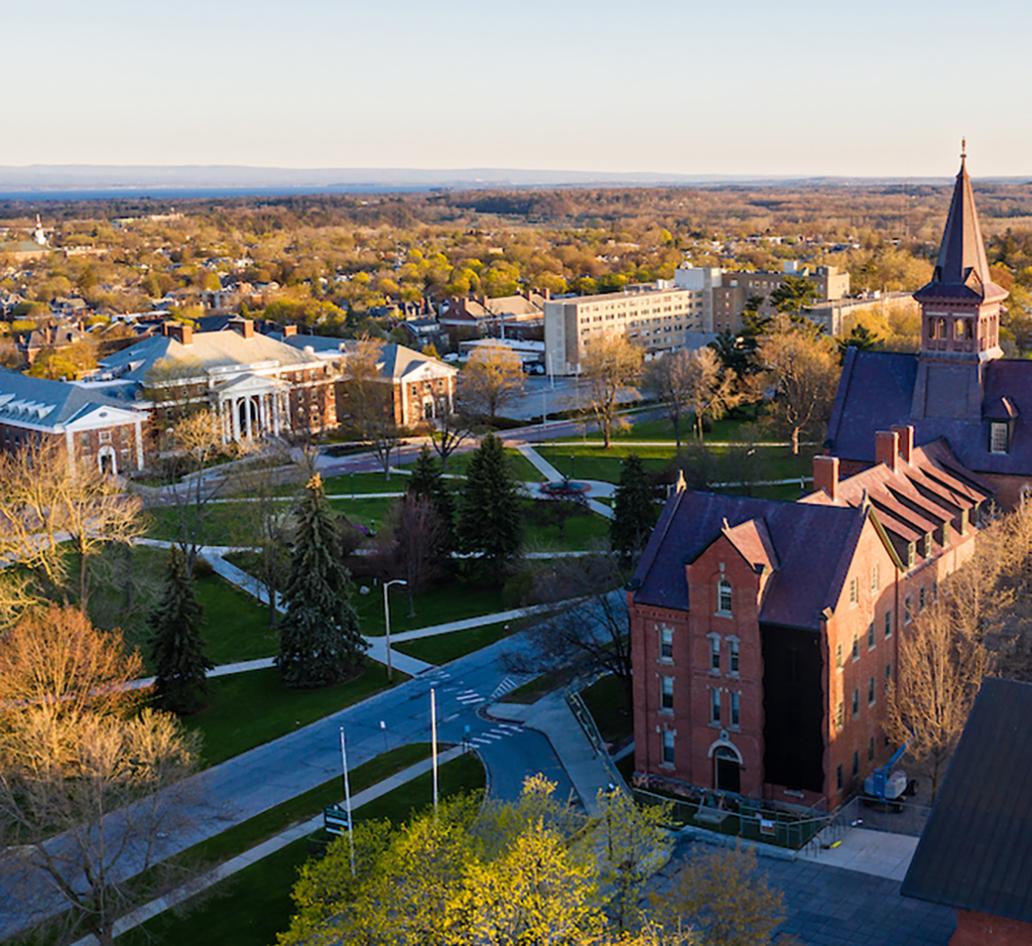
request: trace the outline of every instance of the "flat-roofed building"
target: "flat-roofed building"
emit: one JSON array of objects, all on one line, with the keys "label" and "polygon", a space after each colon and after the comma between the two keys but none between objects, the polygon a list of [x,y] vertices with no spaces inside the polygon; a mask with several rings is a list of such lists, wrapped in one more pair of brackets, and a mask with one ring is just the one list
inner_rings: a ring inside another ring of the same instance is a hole
[{"label": "flat-roofed building", "polygon": [[557,298],[545,302],[545,334],[546,370],[551,374],[571,375],[580,374],[583,360],[594,341],[608,334],[621,333],[651,356],[683,347],[686,332],[705,331],[702,293],[677,287],[669,282],[661,282],[632,287],[622,292],[586,296]]}]

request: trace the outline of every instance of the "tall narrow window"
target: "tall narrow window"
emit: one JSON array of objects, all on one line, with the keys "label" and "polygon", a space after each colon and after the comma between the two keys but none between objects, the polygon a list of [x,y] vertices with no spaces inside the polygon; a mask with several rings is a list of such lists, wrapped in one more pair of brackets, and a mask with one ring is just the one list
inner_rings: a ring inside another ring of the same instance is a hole
[{"label": "tall narrow window", "polygon": [[714,634],[710,638],[710,670],[719,672],[721,661],[721,645],[719,636]]},{"label": "tall narrow window", "polygon": [[888,609],[885,614],[884,621],[884,633],[886,638],[891,637],[893,626],[893,614],[891,609]]},{"label": "tall narrow window", "polygon": [[673,628],[667,625],[659,625],[660,651],[660,660],[663,662],[672,662],[673,658]]},{"label": "tall narrow window", "polygon": [[911,623],[913,614],[913,604],[911,594],[904,597],[904,625],[908,625]]},{"label": "tall narrow window", "polygon": [[859,640],[858,635],[854,634],[852,641],[852,647],[851,656],[853,661],[857,661],[860,655]]},{"label": "tall narrow window", "polygon": [[926,590],[923,586],[919,589],[918,598],[918,610],[923,611],[925,607],[926,603]]},{"label": "tall narrow window", "polygon": [[857,776],[859,772],[859,753],[855,750],[853,754],[852,768],[852,772],[853,778]]},{"label": "tall narrow window", "polygon": [[668,711],[673,710],[674,691],[674,678],[670,676],[661,676],[661,709]]},{"label": "tall narrow window", "polygon": [[874,705],[876,696],[875,695],[876,684],[875,677],[871,676],[869,679],[868,690],[868,705]]},{"label": "tall narrow window", "polygon": [[662,761],[664,765],[673,766],[675,762],[675,732],[668,730],[664,730],[662,736]]},{"label": "tall narrow window", "polygon": [[835,724],[837,729],[842,729],[844,725],[844,701],[839,701],[837,705],[836,711]]},{"label": "tall narrow window", "polygon": [[717,609],[718,613],[728,615],[732,614],[733,609],[732,590],[731,583],[722,577],[718,582],[717,595]]},{"label": "tall narrow window", "polygon": [[713,687],[710,691],[711,696],[710,707],[710,722],[719,724],[721,720],[721,705],[720,689]]},{"label": "tall narrow window", "polygon": [[855,687],[852,697],[852,715],[854,718],[858,716],[860,711],[860,700],[859,689]]},{"label": "tall narrow window", "polygon": [[868,625],[867,638],[867,645],[869,650],[874,648],[876,643],[875,625],[873,621]]},{"label": "tall narrow window", "polygon": [[908,568],[912,568],[916,562],[916,542],[909,542],[907,546],[907,562]]},{"label": "tall narrow window", "polygon": [[740,723],[740,693],[736,691],[731,694],[731,725],[737,727]]},{"label": "tall narrow window", "polygon": [[849,600],[851,604],[856,604],[858,601],[858,580],[856,577],[852,577],[849,582]]},{"label": "tall narrow window", "polygon": [[735,674],[739,673],[740,661],[740,645],[738,639],[733,639],[729,641],[730,671]]},{"label": "tall narrow window", "polygon": [[994,454],[1006,454],[1009,450],[1009,429],[1007,423],[995,422],[990,422],[990,452]]},{"label": "tall narrow window", "polygon": [[870,588],[872,593],[877,592],[880,586],[880,581],[879,566],[877,563],[872,566],[871,573],[871,581]]},{"label": "tall narrow window", "polygon": [[933,536],[930,531],[923,536],[923,556],[926,558],[930,558],[933,553]]}]

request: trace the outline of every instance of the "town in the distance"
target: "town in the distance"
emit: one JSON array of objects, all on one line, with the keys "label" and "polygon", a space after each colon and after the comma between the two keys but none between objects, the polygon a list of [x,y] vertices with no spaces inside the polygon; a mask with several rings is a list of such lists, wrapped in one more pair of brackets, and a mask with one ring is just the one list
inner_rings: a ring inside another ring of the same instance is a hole
[{"label": "town in the distance", "polygon": [[40,944],[366,944],[370,946],[847,946],[1032,944],[1032,195],[1026,183],[972,182],[966,144],[950,184],[786,182],[630,187],[418,189],[308,196],[16,196],[0,202],[0,941]]}]

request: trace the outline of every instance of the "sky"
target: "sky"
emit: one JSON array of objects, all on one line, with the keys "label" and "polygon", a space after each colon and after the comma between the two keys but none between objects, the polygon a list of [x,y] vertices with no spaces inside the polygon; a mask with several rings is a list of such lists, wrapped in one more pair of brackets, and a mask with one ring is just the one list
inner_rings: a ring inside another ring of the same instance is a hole
[{"label": "sky", "polygon": [[966,134],[973,176],[1032,175],[1032,14],[1019,0],[864,0],[857,2],[794,0],[622,0],[440,0],[436,4],[395,0],[53,0],[44,3],[0,0],[4,85],[0,164],[234,164],[284,167],[511,168],[704,174],[945,176],[955,172],[960,138]]}]

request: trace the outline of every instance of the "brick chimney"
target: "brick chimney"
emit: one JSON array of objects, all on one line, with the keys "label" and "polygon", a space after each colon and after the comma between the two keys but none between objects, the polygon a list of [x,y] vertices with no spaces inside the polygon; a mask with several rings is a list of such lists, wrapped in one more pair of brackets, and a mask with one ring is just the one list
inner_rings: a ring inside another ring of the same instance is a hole
[{"label": "brick chimney", "polygon": [[282,333],[284,338],[287,338],[296,336],[298,332],[296,325],[287,325],[283,327],[283,331]]},{"label": "brick chimney", "polygon": [[884,463],[895,473],[899,458],[899,437],[895,430],[876,432],[876,453],[875,460],[876,464]]},{"label": "brick chimney", "polygon": [[833,456],[815,455],[813,459],[813,465],[814,485],[815,489],[824,491],[833,502],[837,500],[839,477],[839,458]]},{"label": "brick chimney", "polygon": [[189,324],[176,322],[165,322],[163,325],[163,335],[169,337],[183,345],[188,345],[192,344],[193,338],[193,326]]},{"label": "brick chimney", "polygon": [[244,339],[249,339],[254,337],[254,323],[253,319],[239,318],[231,320],[230,325],[233,329],[238,331]]},{"label": "brick chimney", "polygon": [[912,462],[912,455],[914,447],[914,438],[915,430],[912,425],[904,425],[900,426],[894,426],[890,429],[898,436],[898,444],[899,454],[902,460],[908,464]]}]

